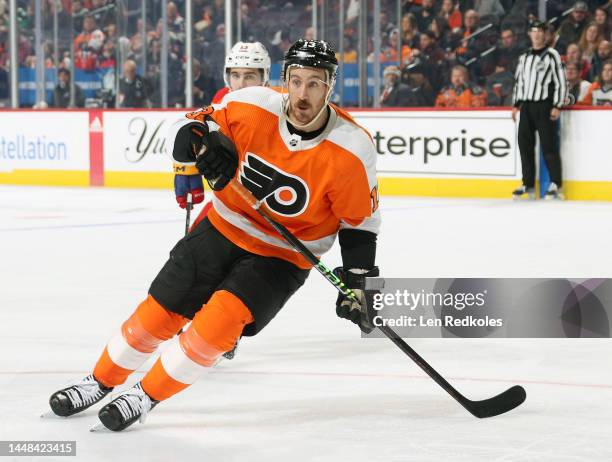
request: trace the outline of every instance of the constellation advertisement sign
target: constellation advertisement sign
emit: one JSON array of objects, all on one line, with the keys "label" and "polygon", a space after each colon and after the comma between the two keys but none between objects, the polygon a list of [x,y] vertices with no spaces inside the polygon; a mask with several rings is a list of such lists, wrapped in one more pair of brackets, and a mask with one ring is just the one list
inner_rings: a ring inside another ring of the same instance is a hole
[{"label": "constellation advertisement sign", "polygon": [[[370,323],[375,327],[386,326],[405,338],[584,338],[610,338],[612,311],[612,279],[428,279],[370,278],[366,283]],[[369,336],[382,337],[382,333],[376,328]]]},{"label": "constellation advertisement sign", "polygon": [[6,112],[0,113],[0,172],[10,172],[16,170],[72,170],[81,171],[89,169],[89,159],[88,116],[87,112],[57,113],[48,111],[43,113],[29,112]]}]

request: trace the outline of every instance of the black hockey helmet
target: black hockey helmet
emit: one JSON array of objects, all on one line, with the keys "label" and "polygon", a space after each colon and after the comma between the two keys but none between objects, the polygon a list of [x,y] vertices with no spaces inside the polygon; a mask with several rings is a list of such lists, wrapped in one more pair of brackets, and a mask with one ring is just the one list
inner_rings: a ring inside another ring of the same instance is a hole
[{"label": "black hockey helmet", "polygon": [[287,71],[290,66],[294,65],[307,67],[320,68],[328,71],[329,78],[333,81],[335,80],[338,63],[335,52],[328,42],[321,40],[316,40],[298,39],[289,49],[284,58],[282,78],[286,81],[287,77]]}]

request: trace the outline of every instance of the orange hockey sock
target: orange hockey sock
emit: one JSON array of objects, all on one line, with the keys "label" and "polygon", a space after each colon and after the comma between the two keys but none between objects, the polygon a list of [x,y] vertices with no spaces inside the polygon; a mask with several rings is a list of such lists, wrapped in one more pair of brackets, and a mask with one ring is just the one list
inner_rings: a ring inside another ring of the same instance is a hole
[{"label": "orange hockey sock", "polygon": [[232,349],[246,324],[253,322],[253,315],[240,299],[231,293],[223,290],[215,292],[208,303],[198,312],[189,328],[171,343],[142,381],[143,388],[150,397],[156,400],[164,400],[184,389],[197,380],[202,373],[210,369],[223,353]]},{"label": "orange hockey sock", "polygon": [[129,375],[146,361],[162,342],[172,337],[188,322],[186,318],[164,309],[150,294],[137,308],[133,314],[123,324],[120,331],[109,341],[97,363],[93,372],[96,379],[106,386],[113,387],[125,382]]}]

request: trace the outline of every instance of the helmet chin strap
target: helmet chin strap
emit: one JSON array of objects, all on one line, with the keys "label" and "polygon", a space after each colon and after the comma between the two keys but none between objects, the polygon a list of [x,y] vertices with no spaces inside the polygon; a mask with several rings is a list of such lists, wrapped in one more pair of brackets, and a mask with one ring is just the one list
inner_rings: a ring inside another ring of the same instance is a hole
[{"label": "helmet chin strap", "polygon": [[[326,95],[324,104],[313,119],[309,122],[305,124],[301,124],[295,121],[289,114],[291,105],[289,96],[287,88],[287,96],[282,99],[282,111],[286,118],[291,124],[292,126],[301,131],[307,132],[313,126],[319,121],[320,117],[324,114],[327,107],[333,91],[333,82],[321,82],[328,86],[328,90]],[[330,80],[328,75],[328,81]]]}]

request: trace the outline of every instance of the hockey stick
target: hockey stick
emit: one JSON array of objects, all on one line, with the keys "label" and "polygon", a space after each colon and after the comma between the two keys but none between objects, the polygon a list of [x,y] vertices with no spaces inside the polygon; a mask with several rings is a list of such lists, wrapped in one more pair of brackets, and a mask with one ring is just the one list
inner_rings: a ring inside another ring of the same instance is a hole
[{"label": "hockey stick", "polygon": [[[191,210],[193,209],[192,193],[188,192],[190,193],[187,193],[186,212],[185,231],[185,237],[189,234]],[[184,332],[186,326],[182,326],[179,330],[176,335],[179,335]]]},{"label": "hockey stick", "polygon": [[[498,395],[488,399],[478,401],[470,400],[460,393],[414,350],[392,329],[387,326],[377,327],[428,375],[460,404],[474,416],[480,418],[490,417],[505,413],[515,408],[524,402],[526,398],[526,393],[523,387],[516,385]],[[294,248],[308,261],[341,293],[350,300],[358,302],[356,295],[299,240],[285,227],[273,219],[262,207],[262,203],[256,199],[245,187],[236,180],[231,180],[230,187],[238,194],[271,226]]]},{"label": "hockey stick", "polygon": [[189,232],[191,211],[193,207],[192,195],[191,193],[187,193],[186,212],[185,234],[185,237]]}]

